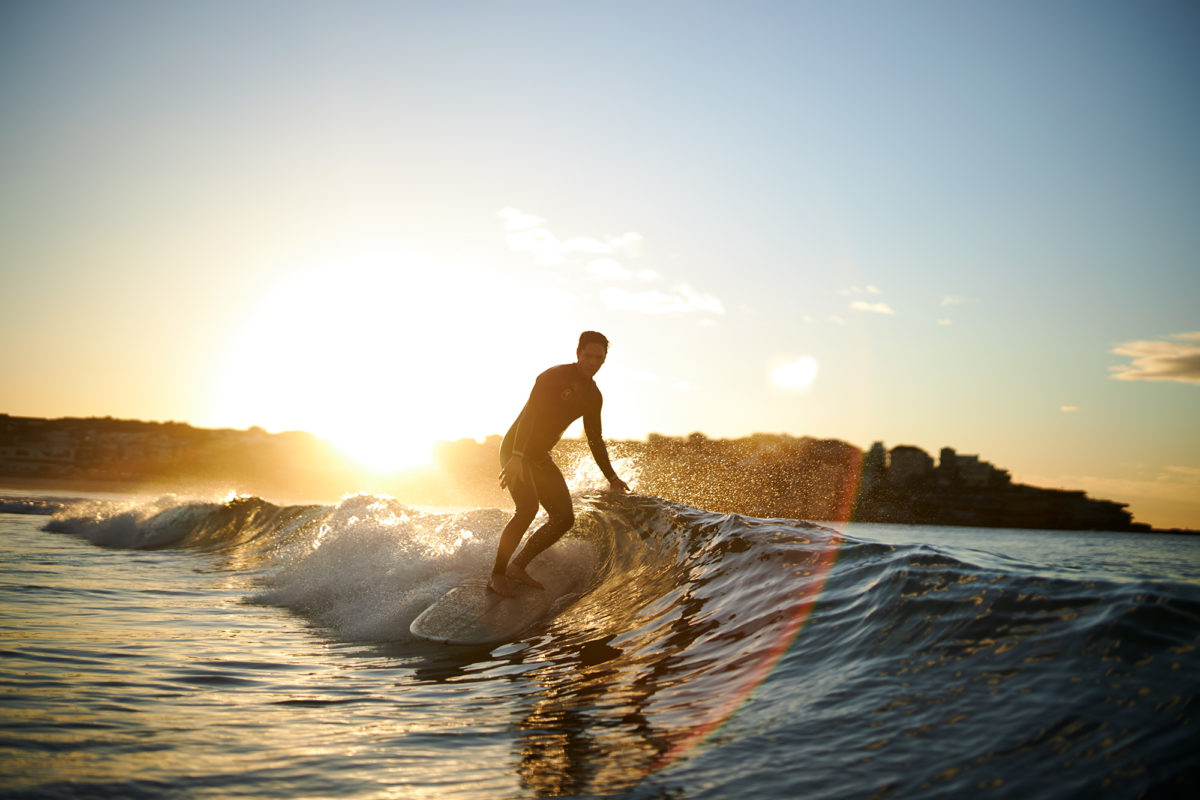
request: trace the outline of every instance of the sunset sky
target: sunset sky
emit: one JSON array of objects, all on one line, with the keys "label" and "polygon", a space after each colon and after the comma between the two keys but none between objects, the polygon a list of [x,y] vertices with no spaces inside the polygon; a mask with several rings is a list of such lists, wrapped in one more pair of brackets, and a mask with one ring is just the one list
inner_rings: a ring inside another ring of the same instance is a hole
[{"label": "sunset sky", "polygon": [[199,426],[311,430],[385,466],[417,460],[433,441],[504,432],[542,368],[572,360],[579,330],[600,329],[613,343],[601,374],[607,436],[784,433],[975,453],[1028,482],[1129,502],[1138,521],[1200,529],[1200,5],[1194,2],[219,2],[200,2],[4,2],[0,17],[0,414],[183,420]]}]

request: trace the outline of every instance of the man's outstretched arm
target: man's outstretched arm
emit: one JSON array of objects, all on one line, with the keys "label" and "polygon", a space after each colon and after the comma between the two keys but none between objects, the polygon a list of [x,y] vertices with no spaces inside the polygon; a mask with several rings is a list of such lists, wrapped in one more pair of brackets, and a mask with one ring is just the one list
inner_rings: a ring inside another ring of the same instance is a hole
[{"label": "man's outstretched arm", "polygon": [[611,491],[624,493],[629,491],[629,485],[618,477],[611,464],[605,443],[602,436],[599,410],[584,416],[584,427],[589,446],[594,459],[609,482]]}]

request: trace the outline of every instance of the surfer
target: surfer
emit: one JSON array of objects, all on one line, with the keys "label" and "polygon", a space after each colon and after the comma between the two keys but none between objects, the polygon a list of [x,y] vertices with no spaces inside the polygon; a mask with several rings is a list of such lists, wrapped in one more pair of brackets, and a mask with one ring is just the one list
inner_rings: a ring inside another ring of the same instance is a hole
[{"label": "surfer", "polygon": [[[513,581],[544,589],[525,569],[534,558],[556,542],[575,523],[569,490],[561,472],[549,454],[571,423],[582,416],[587,440],[594,459],[609,482],[611,491],[628,492],[628,485],[618,477],[610,462],[601,431],[602,396],[593,378],[606,359],[609,342],[603,334],[586,330],[579,337],[576,362],[553,367],[540,374],[523,409],[505,436],[500,451],[500,486],[508,489],[515,503],[515,513],[501,534],[493,571],[488,583],[490,589],[506,597],[515,597]],[[530,536],[519,554],[512,556],[537,513],[539,504],[546,509],[549,520]]]}]

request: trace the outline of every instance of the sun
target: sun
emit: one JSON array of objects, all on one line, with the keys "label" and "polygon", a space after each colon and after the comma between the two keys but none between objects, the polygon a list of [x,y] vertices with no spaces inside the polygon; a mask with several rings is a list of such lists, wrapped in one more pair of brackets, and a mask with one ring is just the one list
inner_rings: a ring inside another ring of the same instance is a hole
[{"label": "sun", "polygon": [[806,355],[798,358],[780,361],[773,366],[770,372],[770,378],[773,385],[786,391],[806,391],[811,387],[816,378],[819,368],[817,360],[811,356]]},{"label": "sun", "polygon": [[[223,425],[242,427],[257,425],[273,431],[304,430],[329,441],[370,470],[387,473],[430,463],[435,441],[487,435],[490,418],[481,412],[481,387],[495,383],[488,361],[473,365],[482,344],[495,340],[489,324],[495,309],[472,305],[506,301],[503,293],[456,265],[394,251],[330,256],[307,268],[297,269],[273,286],[242,327],[232,334],[227,357],[216,383],[213,416]],[[482,291],[462,291],[468,279]]]},{"label": "sun", "polygon": [[341,430],[331,430],[320,434],[361,466],[374,473],[384,475],[430,465],[433,458],[434,440],[409,434],[401,431],[385,432],[373,426],[366,426],[358,430],[351,425]]}]

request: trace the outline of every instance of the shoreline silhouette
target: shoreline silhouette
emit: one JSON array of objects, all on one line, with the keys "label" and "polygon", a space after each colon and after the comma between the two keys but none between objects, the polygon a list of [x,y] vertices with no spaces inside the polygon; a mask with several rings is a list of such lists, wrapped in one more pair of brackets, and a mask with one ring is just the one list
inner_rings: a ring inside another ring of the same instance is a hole
[{"label": "shoreline silhouette", "polygon": [[[1180,529],[1159,529],[1134,521],[1126,503],[1089,497],[1082,491],[1013,484],[1007,471],[944,447],[937,462],[918,447],[902,445],[888,449],[879,441],[866,451],[844,441],[762,433],[735,439],[713,439],[697,432],[681,438],[652,433],[644,440],[608,440],[614,459],[631,459],[640,472],[639,491],[714,511],[752,516],[830,521],[947,525],[969,527],[1134,532],[1197,533]],[[360,466],[330,443],[306,432],[269,433],[258,426],[244,430],[198,428],[184,422],[152,422],[105,417],[48,419],[0,414],[0,484],[11,488],[84,491],[234,492],[313,502],[357,492],[386,493],[408,503],[435,506],[508,506],[509,499],[494,482],[500,436],[436,443],[430,465],[381,474]],[[583,439],[564,439],[557,448],[568,470],[587,457]]]}]

